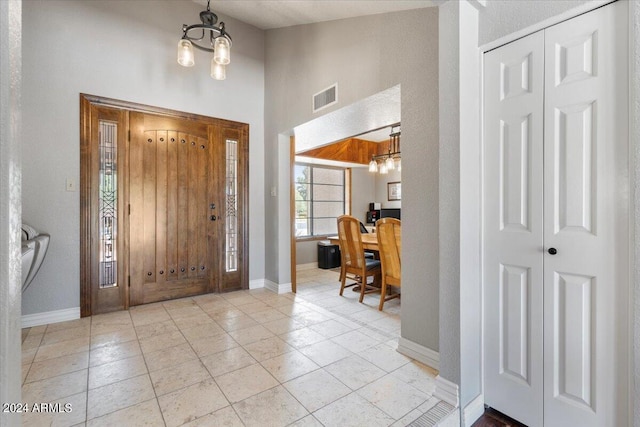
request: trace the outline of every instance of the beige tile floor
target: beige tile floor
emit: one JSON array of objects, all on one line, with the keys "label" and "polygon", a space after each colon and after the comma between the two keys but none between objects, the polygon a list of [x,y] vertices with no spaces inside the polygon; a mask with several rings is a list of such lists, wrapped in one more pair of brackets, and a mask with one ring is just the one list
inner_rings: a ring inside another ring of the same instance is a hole
[{"label": "beige tile floor", "polygon": [[64,413],[28,413],[23,415],[23,426],[183,426],[406,426],[440,403],[433,395],[435,371],[395,351],[400,330],[400,300],[386,302],[384,313],[377,310],[379,295],[367,295],[363,304],[357,303],[358,294],[348,289],[343,297],[338,296],[338,275],[337,271],[313,269],[298,272],[298,293],[278,295],[264,289],[201,296],[136,307],[129,310],[23,330],[23,402],[69,403],[72,411]]}]

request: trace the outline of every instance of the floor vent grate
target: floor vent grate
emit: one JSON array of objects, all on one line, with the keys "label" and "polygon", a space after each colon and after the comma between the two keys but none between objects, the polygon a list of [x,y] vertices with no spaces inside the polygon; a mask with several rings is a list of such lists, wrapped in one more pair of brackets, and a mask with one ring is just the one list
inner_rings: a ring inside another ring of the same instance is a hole
[{"label": "floor vent grate", "polygon": [[452,411],[453,411],[454,407],[446,402],[440,401],[433,407],[431,409],[415,420],[408,427],[433,427],[438,425],[438,423]]}]

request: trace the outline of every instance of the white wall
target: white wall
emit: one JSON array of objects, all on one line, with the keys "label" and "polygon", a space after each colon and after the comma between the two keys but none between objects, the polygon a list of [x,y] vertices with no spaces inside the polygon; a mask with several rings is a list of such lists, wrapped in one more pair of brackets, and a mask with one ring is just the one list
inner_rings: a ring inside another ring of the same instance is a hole
[{"label": "white wall", "polygon": [[[402,90],[403,186],[403,229],[407,230],[403,238],[403,301],[402,334],[404,338],[434,351],[438,350],[438,108],[438,69],[437,65],[438,35],[437,8],[428,8],[408,11],[270,30],[266,33],[266,97],[265,124],[266,164],[265,187],[280,185],[279,197],[266,197],[265,210],[275,214],[266,218],[266,279],[283,284],[290,282],[288,229],[290,222],[288,211],[288,172],[282,176],[288,169],[288,142],[280,136],[322,114],[331,112],[399,84]],[[315,115],[311,112],[311,96],[335,82],[339,84],[339,103]]]},{"label": "white wall", "polygon": [[440,234],[439,244],[440,258],[440,365],[439,376],[460,386],[460,230],[460,152],[461,92],[460,88],[461,38],[465,30],[461,17],[461,9],[471,7],[465,2],[448,2],[440,7],[439,62],[440,72],[439,76],[440,140],[439,158]]},{"label": "white wall", "polygon": [[636,270],[632,272],[632,290],[633,294],[630,299],[633,338],[631,362],[633,366],[634,379],[633,386],[634,400],[632,401],[634,426],[640,427],[640,42],[640,1],[630,2],[630,15],[631,46],[630,73],[631,79],[630,84],[631,94],[630,117],[630,136],[631,146],[636,148],[630,150],[632,171],[630,177],[632,183],[633,219],[632,227],[635,231],[635,239],[632,252]]},{"label": "white wall", "polygon": [[[21,172],[20,168],[21,116],[21,2],[12,0],[0,2],[0,243],[0,321],[0,403],[21,402],[21,337],[20,333],[21,275],[20,223],[21,215]],[[21,414],[2,411],[0,415],[0,425],[9,427],[21,425]]]},{"label": "white wall", "polygon": [[79,181],[79,92],[238,121],[250,124],[249,158],[250,240],[250,279],[264,278],[264,31],[222,16],[234,40],[231,65],[227,69],[227,80],[220,82],[209,78],[209,58],[204,52],[196,51],[196,66],[189,69],[176,64],[176,50],[183,23],[195,23],[203,7],[189,1],[34,1],[23,2],[23,110],[24,132],[23,159],[23,221],[51,235],[50,249],[39,273],[23,296],[23,315],[79,307],[79,192],[65,192],[65,179],[70,178]]},{"label": "white wall", "polygon": [[361,222],[366,224],[366,213],[368,210],[370,202],[376,201],[376,177],[365,168],[352,168],[352,175],[351,179],[352,187],[352,192],[351,215],[359,219]]},{"label": "white wall", "polygon": [[[534,2],[506,0],[491,0],[486,2],[486,7],[481,8],[480,15],[478,38],[481,46],[528,27],[539,22],[590,2],[592,0],[548,0],[542,1],[538,0]],[[612,0],[597,0],[592,3],[606,4]]]},{"label": "white wall", "polygon": [[393,170],[388,172],[388,174],[384,175],[377,173],[375,177],[375,201],[381,203],[381,208],[386,209],[400,209],[402,206],[402,201],[388,201],[388,191],[387,184],[391,182],[401,182],[402,171]]}]

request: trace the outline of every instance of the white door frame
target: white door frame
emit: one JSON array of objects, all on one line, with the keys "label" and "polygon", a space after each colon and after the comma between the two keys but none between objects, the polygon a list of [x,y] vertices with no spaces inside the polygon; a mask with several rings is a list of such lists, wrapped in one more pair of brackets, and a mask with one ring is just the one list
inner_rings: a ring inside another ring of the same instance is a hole
[{"label": "white door frame", "polygon": [[[636,19],[640,20],[640,4],[636,2],[626,2],[629,8],[629,86],[630,90],[629,103],[629,114],[630,224],[630,283],[634,285],[629,287],[629,348],[631,353],[629,359],[629,372],[633,372],[635,380],[630,381],[629,400],[629,423],[640,422],[640,409],[634,408],[635,396],[640,394],[634,387],[634,383],[640,384],[640,366],[634,366],[634,361],[640,357],[634,349],[640,346],[640,328],[634,328],[634,324],[640,324],[640,313],[633,308],[640,305],[640,272],[635,268],[640,265],[640,234],[635,231],[640,225],[640,197],[636,197],[636,191],[640,190],[640,171],[638,167],[640,156],[640,76],[636,75],[636,52],[640,38],[640,28],[635,26]],[[481,107],[483,104],[482,84],[484,77],[482,73],[484,53],[490,50],[532,33],[600,7],[607,3],[599,1],[591,1],[580,6],[481,46],[477,49],[478,80],[462,82],[460,90],[461,99],[467,96],[479,96]],[[460,257],[460,277],[476,278],[473,283],[482,286],[482,267],[481,251],[483,238],[482,233],[482,201],[473,209],[462,209],[464,201],[461,200],[460,221],[460,239],[461,243],[480,241],[477,258]],[[460,186],[470,185],[483,194],[482,167],[482,159],[478,147],[473,146],[475,140],[460,138],[461,163],[460,174]],[[480,375],[481,381],[480,394],[463,408],[463,423],[469,426],[478,414],[474,409],[481,408],[484,402],[483,393],[484,386],[483,357],[482,351],[484,338],[481,332],[480,354],[477,355],[480,360]],[[482,111],[479,117],[471,117],[471,120],[460,120],[461,132],[482,134]],[[480,318],[472,319],[461,319],[461,327],[472,321],[482,325],[484,315],[480,309]],[[466,223],[478,224],[478,228],[472,229],[463,227]],[[465,151],[475,153],[473,158],[464,158]],[[465,334],[461,332],[461,348],[465,347]],[[465,314],[461,310],[461,318]],[[472,417],[466,418],[467,413]]]}]

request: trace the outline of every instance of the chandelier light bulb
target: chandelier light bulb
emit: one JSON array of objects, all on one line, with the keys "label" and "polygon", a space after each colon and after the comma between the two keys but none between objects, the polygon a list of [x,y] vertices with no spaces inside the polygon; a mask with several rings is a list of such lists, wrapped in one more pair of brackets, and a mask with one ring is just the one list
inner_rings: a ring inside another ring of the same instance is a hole
[{"label": "chandelier light bulb", "polygon": [[369,168],[368,171],[374,173],[378,172],[378,170],[377,163],[373,157],[369,164]]},{"label": "chandelier light bulb", "polygon": [[225,80],[226,76],[226,74],[225,65],[220,64],[214,60],[216,59],[212,57],[211,64],[211,71],[210,73],[212,78],[216,80]]},{"label": "chandelier light bulb", "polygon": [[380,167],[379,169],[379,173],[382,174],[387,174],[388,172],[388,171],[387,167],[386,162],[382,162]]},{"label": "chandelier light bulb", "polygon": [[214,46],[214,59],[217,63],[222,65],[226,65],[230,63],[230,51],[231,47],[229,41],[226,37],[220,36],[215,39]]},{"label": "chandelier light bulb", "polygon": [[401,158],[397,157],[395,161],[396,161],[396,169],[399,173],[401,170],[401,166],[402,166],[401,162]]},{"label": "chandelier light bulb", "polygon": [[184,39],[180,39],[178,45],[178,49],[177,62],[181,65],[185,67],[190,67],[194,66],[194,52],[192,43],[188,40]]},{"label": "chandelier light bulb", "polygon": [[390,155],[385,161],[385,163],[387,170],[394,170],[395,166],[393,158]]}]

